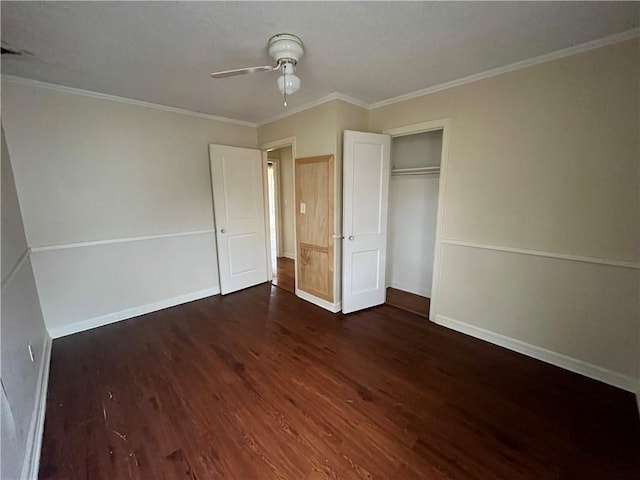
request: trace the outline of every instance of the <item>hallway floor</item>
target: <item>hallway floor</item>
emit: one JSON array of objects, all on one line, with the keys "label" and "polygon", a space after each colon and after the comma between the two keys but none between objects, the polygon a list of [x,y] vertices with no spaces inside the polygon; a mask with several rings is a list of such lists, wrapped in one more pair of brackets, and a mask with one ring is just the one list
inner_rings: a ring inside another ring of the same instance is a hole
[{"label": "hallway floor", "polygon": [[273,275],[272,284],[277,286],[292,293],[295,293],[295,264],[293,260],[285,257],[277,257],[277,265]]}]

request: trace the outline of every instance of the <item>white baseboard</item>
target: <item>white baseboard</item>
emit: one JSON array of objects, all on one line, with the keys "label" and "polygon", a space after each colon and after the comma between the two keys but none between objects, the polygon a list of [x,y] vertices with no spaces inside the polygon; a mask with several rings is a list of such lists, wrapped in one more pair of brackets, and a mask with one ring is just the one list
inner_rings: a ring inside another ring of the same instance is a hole
[{"label": "white baseboard", "polygon": [[435,315],[435,323],[451,329],[486,341],[565,369],[611,385],[633,393],[637,391],[640,385],[638,379],[622,374],[549,350],[509,337],[499,334],[441,315]]},{"label": "white baseboard", "polygon": [[47,338],[44,344],[40,364],[36,397],[28,434],[24,461],[21,476],[22,479],[36,480],[38,476],[40,458],[44,429],[45,416],[51,354],[52,341],[51,338]]},{"label": "white baseboard", "polygon": [[432,293],[412,286],[391,282],[386,286],[406,292],[425,297],[429,298]]},{"label": "white baseboard", "polygon": [[303,291],[296,288],[296,296],[327,310],[333,313],[336,313],[340,311],[342,307],[342,302],[332,303]]},{"label": "white baseboard", "polygon": [[200,299],[219,294],[221,288],[216,287],[207,289],[162,300],[157,302],[128,309],[73,323],[73,324],[53,328],[49,330],[50,335],[54,339],[84,331],[142,315],[170,307]]},{"label": "white baseboard", "polygon": [[289,259],[294,260],[295,260],[295,254],[290,252],[283,252],[282,256]]}]

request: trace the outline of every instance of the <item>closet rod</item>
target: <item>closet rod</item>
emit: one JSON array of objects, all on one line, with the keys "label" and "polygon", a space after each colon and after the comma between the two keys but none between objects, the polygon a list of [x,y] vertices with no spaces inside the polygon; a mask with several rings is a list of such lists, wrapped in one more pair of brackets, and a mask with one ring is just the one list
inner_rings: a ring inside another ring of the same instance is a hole
[{"label": "closet rod", "polygon": [[403,168],[396,168],[391,170],[391,175],[415,175],[422,174],[420,175],[436,174],[440,174],[440,166],[434,166],[432,167],[425,167]]}]

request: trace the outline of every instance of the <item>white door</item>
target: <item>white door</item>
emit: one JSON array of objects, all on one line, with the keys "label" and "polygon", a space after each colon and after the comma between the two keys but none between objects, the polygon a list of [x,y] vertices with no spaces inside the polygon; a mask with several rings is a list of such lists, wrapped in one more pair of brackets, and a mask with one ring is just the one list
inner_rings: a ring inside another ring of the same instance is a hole
[{"label": "white door", "polygon": [[386,299],[385,285],[388,197],[391,137],[387,135],[350,131],[344,131],[343,176],[343,299],[342,312],[348,313],[384,303]]},{"label": "white door", "polygon": [[217,247],[221,293],[225,294],[267,281],[267,251],[263,180],[262,173],[262,152],[252,149],[215,145],[209,145]]}]

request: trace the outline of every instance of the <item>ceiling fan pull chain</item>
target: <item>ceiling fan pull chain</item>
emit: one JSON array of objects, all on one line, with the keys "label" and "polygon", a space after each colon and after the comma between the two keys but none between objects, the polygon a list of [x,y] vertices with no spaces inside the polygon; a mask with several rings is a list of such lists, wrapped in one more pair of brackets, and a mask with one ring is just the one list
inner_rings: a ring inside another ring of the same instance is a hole
[{"label": "ceiling fan pull chain", "polygon": [[283,68],[284,84],[285,88],[284,89],[284,107],[287,107],[287,89],[286,74],[287,76],[286,67],[284,63],[283,62],[282,70]]}]

